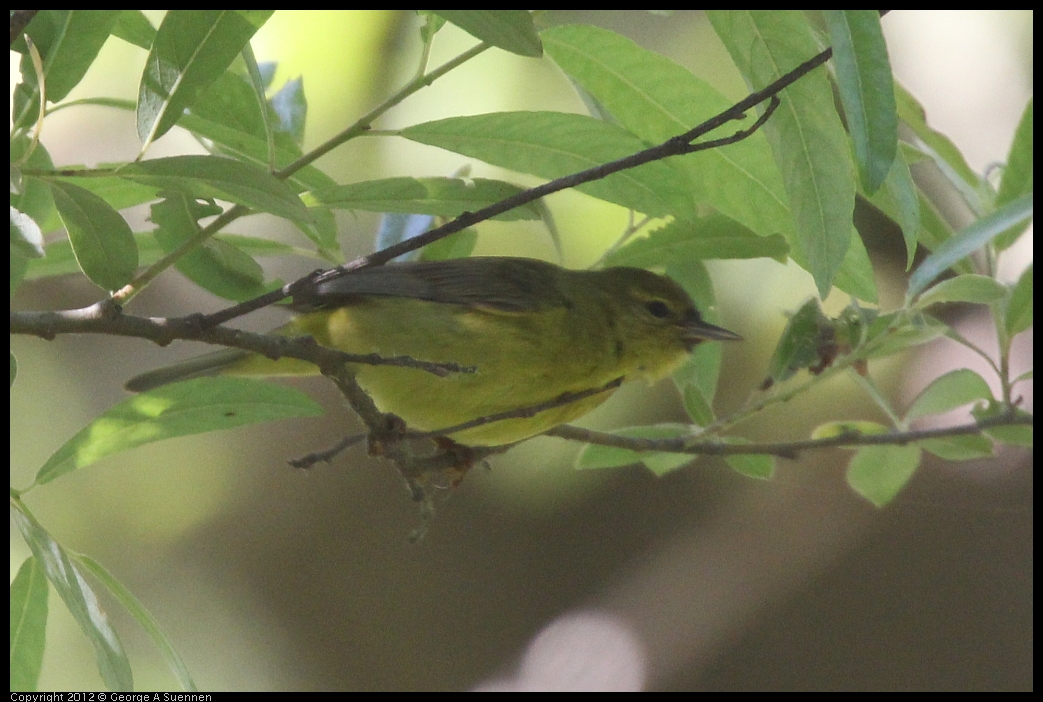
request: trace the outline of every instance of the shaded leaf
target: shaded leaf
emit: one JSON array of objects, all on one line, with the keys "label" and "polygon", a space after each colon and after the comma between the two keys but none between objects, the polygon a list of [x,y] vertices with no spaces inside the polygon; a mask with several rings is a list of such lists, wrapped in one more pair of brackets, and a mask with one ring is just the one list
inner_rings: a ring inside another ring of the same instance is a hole
[{"label": "shaded leaf", "polygon": [[99,672],[106,686],[113,691],[131,691],[133,687],[133,676],[126,654],[118,637],[92,588],[64,549],[19,502],[11,510],[12,517],[47,577],[94,648]]},{"label": "shaded leaf", "polygon": [[924,260],[910,278],[907,293],[907,299],[912,300],[943,272],[971,254],[986,245],[997,236],[1013,226],[1033,216],[1033,194],[1027,194],[1005,205],[998,210],[966,227],[940,246]]},{"label": "shaded leaf", "polygon": [[1007,334],[1011,337],[1033,326],[1034,287],[1033,282],[1033,267],[1031,263],[1021,275],[1011,291],[1011,296],[1006,308],[1005,319]]},{"label": "shaded leaf", "polygon": [[[307,204],[320,205],[333,208],[391,213],[422,214],[446,217],[456,217],[468,211],[475,211],[522,192],[522,188],[503,181],[480,178],[469,179],[432,177],[428,178],[396,177],[329,187],[304,195]],[[529,203],[492,218],[505,221],[541,219],[536,203]]]},{"label": "shaded leaf", "polygon": [[[210,238],[192,250],[180,256],[175,265],[178,270],[192,281],[220,297],[235,301],[244,301],[265,293],[274,286],[265,286],[263,269],[251,257],[226,241]],[[166,253],[172,253],[184,244],[194,239],[199,233],[198,219],[219,214],[221,209],[212,204],[202,204],[182,195],[173,195],[152,206],[150,218],[157,226],[153,234]]]},{"label": "shaded leaf", "polygon": [[302,392],[291,388],[244,378],[217,377],[195,379],[164,386],[127,399],[104,412],[55,452],[38,472],[35,483],[43,484],[73,470],[87,466],[105,457],[145,444],[170,438],[233,428],[250,424],[289,418],[322,415],[322,408]]},{"label": "shaded leaf", "polygon": [[784,262],[789,248],[784,238],[780,235],[765,237],[759,236],[741,224],[723,215],[712,215],[698,220],[677,219],[644,237],[635,239],[609,254],[605,260],[605,266],[627,266],[644,267],[661,266],[673,261],[686,261],[710,259],[737,259],[767,257]]},{"label": "shaded leaf", "polygon": [[[810,72],[781,92],[782,103],[764,127],[787,192],[796,232],[792,257],[812,274],[821,297],[826,296],[850,246],[855,195],[855,186],[847,138],[833,104],[832,91],[824,72]],[[763,88],[818,53],[819,49],[806,19],[797,11],[708,11],[708,18],[749,85],[755,90]]]},{"label": "shaded leaf", "polygon": [[905,419],[909,421],[926,415],[943,413],[968,403],[992,399],[992,392],[985,380],[975,372],[969,369],[957,369],[943,375],[931,382],[917,397],[906,414]]},{"label": "shaded leaf", "polygon": [[124,219],[101,198],[85,189],[67,182],[49,181],[50,186],[58,212],[68,232],[70,241],[79,266],[91,281],[106,291],[119,289],[131,280],[138,264],[137,248],[130,228]]},{"label": "shaded leaf", "polygon": [[921,449],[915,446],[881,446],[865,446],[856,452],[849,465],[847,472],[847,482],[856,492],[878,507],[882,507],[891,502],[913,476],[920,461]]},{"label": "shaded leaf", "polygon": [[166,13],[153,42],[139,87],[137,119],[137,132],[144,147],[168,131],[180,118],[186,108],[191,108],[197,97],[226,70],[254,34],[272,14],[274,10],[180,10]]},{"label": "shaded leaf", "polygon": [[31,556],[23,562],[10,586],[10,691],[15,692],[36,692],[45,648],[49,588],[43,567],[35,556]]},{"label": "shaded leaf", "polygon": [[843,105],[863,187],[871,195],[883,184],[891,169],[897,151],[898,123],[892,73],[878,12],[874,10],[824,10],[824,15],[832,46],[840,97]]},{"label": "shaded leaf", "polygon": [[301,201],[288,185],[257,166],[227,158],[202,155],[185,155],[155,159],[127,164],[119,169],[118,177],[153,186],[161,190],[171,190],[200,199],[221,199],[244,205],[256,211],[266,212],[298,222],[310,222],[310,214]]},{"label": "shaded leaf", "polygon": [[1007,296],[1007,288],[993,278],[986,276],[974,274],[964,274],[943,281],[925,291],[915,304],[919,308],[924,309],[935,303],[960,302],[982,304],[989,304],[1002,299]]},{"label": "shaded leaf", "polygon": [[[631,155],[648,147],[645,143],[621,128],[583,115],[549,112],[505,112],[490,114],[449,118],[408,127],[399,133],[406,138],[459,153],[499,166],[551,179],[562,177]],[[576,189],[598,198],[653,216],[689,216],[695,214],[685,178],[663,162],[654,162],[614,174],[604,179],[581,185]]]},{"label": "shaded leaf", "polygon": [[[733,101],[683,67],[611,31],[586,25],[565,25],[545,30],[541,35],[548,54],[597,106],[618,124],[647,143],[658,143],[684,133],[730,107]],[[793,230],[787,195],[767,141],[762,134],[756,133],[739,143],[667,160],[668,165],[683,172],[690,184],[693,199],[745,225],[761,236],[780,234],[791,241]],[[705,139],[727,136],[743,125],[732,123],[710,133]]]},{"label": "shaded leaf", "polygon": [[95,576],[138,622],[153,640],[183,690],[194,692],[197,688],[183,660],[174,647],[172,642],[161,629],[154,618],[131,592],[99,563],[90,557],[83,555],[73,555],[76,561]]},{"label": "shaded leaf", "polygon": [[543,51],[541,42],[530,13],[524,10],[431,10],[478,39],[491,45],[527,57],[541,57]]}]

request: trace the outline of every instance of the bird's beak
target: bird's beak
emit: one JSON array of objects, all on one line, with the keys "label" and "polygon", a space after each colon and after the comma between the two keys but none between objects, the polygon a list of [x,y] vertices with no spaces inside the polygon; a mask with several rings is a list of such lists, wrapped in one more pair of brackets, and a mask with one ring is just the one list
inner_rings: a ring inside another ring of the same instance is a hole
[{"label": "bird's beak", "polygon": [[743,340],[741,336],[724,328],[714,325],[697,318],[690,321],[685,325],[685,332],[686,340],[693,346],[698,342],[707,340],[720,341],[738,341]]}]

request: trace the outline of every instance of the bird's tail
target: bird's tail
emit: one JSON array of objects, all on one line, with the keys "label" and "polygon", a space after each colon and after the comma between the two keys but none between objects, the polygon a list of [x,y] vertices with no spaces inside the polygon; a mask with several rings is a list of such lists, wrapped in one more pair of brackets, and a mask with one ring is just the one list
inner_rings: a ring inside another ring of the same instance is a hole
[{"label": "bird's tail", "polygon": [[174,382],[199,377],[216,375],[252,355],[250,352],[238,349],[224,349],[215,352],[188,359],[180,363],[146,372],[131,379],[124,385],[127,390],[133,392],[141,392]]}]

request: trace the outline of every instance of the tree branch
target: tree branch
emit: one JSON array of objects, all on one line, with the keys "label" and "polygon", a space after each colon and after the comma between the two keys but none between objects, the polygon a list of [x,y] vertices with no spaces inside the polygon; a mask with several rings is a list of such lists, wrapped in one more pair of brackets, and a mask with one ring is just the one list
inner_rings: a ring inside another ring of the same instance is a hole
[{"label": "tree branch", "polygon": [[152,318],[124,315],[116,305],[103,301],[82,309],[48,312],[10,312],[10,333],[31,335],[52,341],[57,335],[94,333],[147,339],[164,346],[175,340],[189,340],[254,352],[274,360],[287,357],[314,363],[325,374],[335,374],[347,363],[399,366],[419,369],[443,377],[451,373],[472,373],[476,369],[451,362],[437,363],[417,360],[407,356],[384,357],[377,354],[352,354],[319,345],[310,337],[285,337],[254,333],[223,327],[209,327],[200,323],[200,314],[177,318]]},{"label": "tree branch", "polygon": [[795,460],[802,451],[880,445],[905,445],[922,440],[982,434],[986,429],[1015,426],[1033,426],[1033,417],[1011,411],[972,423],[942,428],[880,434],[868,434],[849,432],[826,438],[762,444],[730,444],[717,440],[700,442],[698,437],[684,437],[672,439],[650,439],[632,438],[565,425],[548,430],[544,435],[641,452],[662,452],[717,456],[740,455],[771,455]]}]

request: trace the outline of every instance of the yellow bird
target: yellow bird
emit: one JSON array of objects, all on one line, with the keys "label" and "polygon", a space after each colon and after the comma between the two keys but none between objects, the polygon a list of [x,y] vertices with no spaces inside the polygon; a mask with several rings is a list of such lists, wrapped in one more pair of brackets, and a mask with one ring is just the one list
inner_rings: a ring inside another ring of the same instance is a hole
[{"label": "yellow bird", "polygon": [[[474,373],[451,373],[443,378],[418,369],[354,364],[355,378],[382,410],[400,416],[412,430],[437,431],[479,418],[546,404],[565,394],[594,390],[620,381],[661,379],[681,364],[697,343],[707,340],[739,340],[739,335],[703,321],[689,295],[673,280],[642,269],[621,267],[598,270],[570,270],[539,260],[503,257],[475,257],[442,261],[397,263],[356,271],[321,285],[306,303],[294,305],[302,314],[272,333],[288,336],[312,336],[318,344],[351,353],[408,356],[418,360],[474,366]],[[183,379],[207,375],[276,376],[319,374],[316,365],[289,358],[275,360],[237,349],[225,349],[140,375],[126,383],[127,390],[138,392]],[[617,387],[613,385],[600,393],[539,412],[532,417],[506,419],[450,434],[450,438],[464,445],[493,446],[517,442],[586,414],[607,399]]]}]

